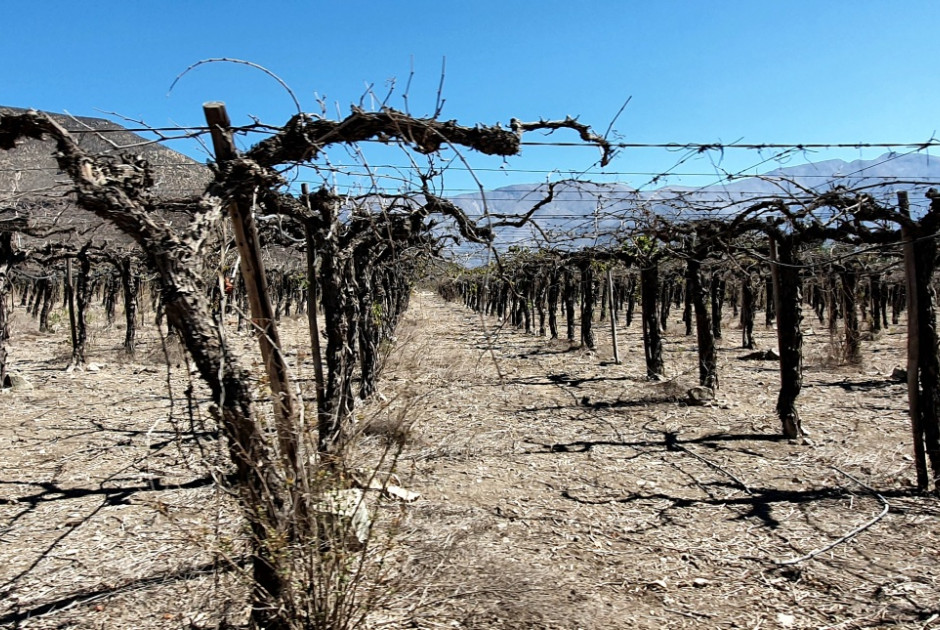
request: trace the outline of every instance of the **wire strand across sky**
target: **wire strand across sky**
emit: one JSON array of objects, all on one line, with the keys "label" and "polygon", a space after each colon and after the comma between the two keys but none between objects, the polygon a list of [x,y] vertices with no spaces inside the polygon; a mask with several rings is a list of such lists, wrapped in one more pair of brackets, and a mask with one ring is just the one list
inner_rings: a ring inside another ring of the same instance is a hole
[{"label": "wire strand across sky", "polygon": [[[665,173],[686,183],[693,173],[746,174],[757,161],[768,168],[829,159],[871,160],[886,152],[935,147],[940,82],[935,81],[934,25],[940,22],[940,5],[932,0],[907,0],[903,3],[799,0],[762,2],[731,0],[713,3],[684,0],[645,3],[598,0],[575,7],[559,0],[474,0],[449,6],[447,12],[431,0],[365,1],[354,6],[319,0],[285,0],[260,11],[256,2],[232,0],[221,11],[216,3],[136,3],[96,0],[90,4],[38,2],[17,5],[15,26],[0,39],[2,105],[108,118],[136,129],[151,126],[166,135],[204,131],[203,102],[224,101],[245,147],[264,131],[257,123],[279,127],[301,108],[338,120],[355,105],[370,109],[384,104],[420,117],[441,109],[441,118],[466,125],[574,117],[602,134],[614,121],[608,138],[621,149],[608,171],[596,167],[597,155],[576,145],[576,137],[563,133],[525,137],[521,155],[505,160],[466,155],[476,179],[455,160],[443,186],[451,189],[497,188],[556,176],[624,180],[637,188]],[[371,164],[410,165],[399,154],[371,142],[363,150]],[[190,139],[169,145],[202,162],[209,157]],[[258,68],[232,63],[197,63],[218,58],[243,59],[271,71],[291,92]]]}]

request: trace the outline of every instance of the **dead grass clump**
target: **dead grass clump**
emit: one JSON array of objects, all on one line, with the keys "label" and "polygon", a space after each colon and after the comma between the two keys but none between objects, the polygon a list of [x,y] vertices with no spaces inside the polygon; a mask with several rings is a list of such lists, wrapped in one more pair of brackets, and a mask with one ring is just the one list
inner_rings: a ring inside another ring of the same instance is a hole
[{"label": "dead grass clump", "polygon": [[387,415],[370,417],[361,424],[361,433],[365,436],[379,437],[385,443],[391,445],[404,445],[414,440],[413,422],[404,417],[394,417]]},{"label": "dead grass clump", "polygon": [[860,369],[864,367],[864,359],[851,360],[846,357],[846,345],[843,337],[831,337],[827,342],[809,350],[804,350],[804,360],[806,365],[812,365],[822,369],[838,370],[848,368]]},{"label": "dead grass clump", "polygon": [[170,334],[164,336],[161,344],[143,356],[147,363],[155,363],[173,365],[180,367],[186,360],[185,350],[177,334]]},{"label": "dead grass clump", "polygon": [[[587,599],[550,566],[534,566],[495,554],[498,550],[487,538],[488,527],[481,527],[480,513],[453,508],[431,518],[438,524],[432,529],[421,528],[406,535],[402,552],[408,555],[398,559],[398,571],[390,587],[396,591],[385,622],[398,627],[443,627],[447,625],[470,629],[503,629],[594,628],[589,615],[580,616],[575,612]],[[424,625],[433,619],[434,625]]]},{"label": "dead grass clump", "polygon": [[654,401],[664,402],[671,401],[677,401],[685,398],[689,389],[695,384],[690,382],[686,382],[679,378],[671,378],[671,379],[655,382],[651,382],[648,386],[649,393],[644,398]]}]

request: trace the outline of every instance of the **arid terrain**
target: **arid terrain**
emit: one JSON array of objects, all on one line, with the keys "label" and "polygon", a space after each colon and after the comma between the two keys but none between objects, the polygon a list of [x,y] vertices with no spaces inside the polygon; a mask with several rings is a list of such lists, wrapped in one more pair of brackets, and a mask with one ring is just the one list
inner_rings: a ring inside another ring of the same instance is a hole
[{"label": "arid terrain", "polygon": [[[597,353],[499,325],[427,292],[417,292],[390,351],[377,398],[356,411],[362,436],[353,458],[360,467],[390,467],[386,442],[401,443],[395,470],[402,486],[421,495],[414,503],[382,502],[375,515],[385,560],[381,584],[362,585],[371,627],[508,629],[825,628],[940,628],[940,501],[914,493],[906,388],[891,372],[904,364],[904,326],[892,326],[864,344],[861,365],[841,366],[837,344],[809,312],[804,322],[806,374],[799,407],[810,439],[802,445],[781,439],[774,409],[779,378],[774,361],[743,360],[739,330],[726,312],[717,399],[704,407],[687,404],[686,393],[696,380],[695,345],[673,313],[667,333],[665,382],[646,381],[639,322],[619,329],[622,364],[613,363],[607,322],[597,322]],[[41,335],[34,320],[17,307],[11,343],[13,366],[29,383],[2,393],[0,405],[0,628],[217,628],[245,621],[237,558],[242,529],[233,500],[212,481],[226,460],[206,411],[205,395],[176,344],[162,342],[148,309],[137,358],[121,356],[122,325],[105,326],[100,311],[93,320],[89,370],[66,372],[70,354],[67,325]],[[284,320],[285,348],[309,400],[313,389],[305,317]],[[258,355],[250,335],[228,331],[249,357]],[[774,330],[757,327],[759,349],[775,348]]]}]

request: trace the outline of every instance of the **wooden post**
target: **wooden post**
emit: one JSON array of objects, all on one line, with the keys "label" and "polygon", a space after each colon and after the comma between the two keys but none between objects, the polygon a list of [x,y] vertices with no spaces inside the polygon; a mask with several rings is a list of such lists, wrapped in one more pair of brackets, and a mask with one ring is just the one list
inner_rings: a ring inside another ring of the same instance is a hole
[{"label": "wooden post", "polygon": [[[901,229],[905,269],[908,319],[907,324],[908,335],[907,340],[907,380],[909,407],[914,449],[914,459],[918,488],[924,490],[928,488],[929,484],[920,406],[920,334],[919,309],[917,285],[917,270],[914,241],[916,232],[903,223]],[[898,191],[897,195],[900,214],[910,219],[909,201],[907,191]]]},{"label": "wooden post", "polygon": [[618,339],[616,326],[617,322],[617,318],[615,308],[612,275],[612,271],[608,268],[606,273],[607,277],[608,292],[610,320],[614,361],[615,364],[620,365],[621,361],[619,355]]},{"label": "wooden post", "polygon": [[[282,352],[273,309],[270,301],[257,230],[250,204],[233,200],[227,204],[240,261],[240,269],[245,285],[253,324],[258,331],[260,349],[273,396],[279,445],[289,480],[297,480],[301,472],[299,444],[302,430],[300,423],[300,405],[290,378],[288,366]],[[204,103],[203,109],[210,130],[217,162],[221,164],[237,157],[228,115],[223,102]]]}]

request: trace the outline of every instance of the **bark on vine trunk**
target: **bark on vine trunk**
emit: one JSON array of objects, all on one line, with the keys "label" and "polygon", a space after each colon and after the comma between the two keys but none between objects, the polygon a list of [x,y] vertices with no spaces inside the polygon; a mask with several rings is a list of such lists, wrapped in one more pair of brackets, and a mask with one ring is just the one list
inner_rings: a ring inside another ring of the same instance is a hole
[{"label": "bark on vine trunk", "polygon": [[7,387],[9,383],[8,374],[8,354],[7,345],[10,338],[10,330],[9,319],[6,306],[10,283],[9,273],[13,263],[12,232],[0,232],[0,388]]},{"label": "bark on vine trunk", "polygon": [[534,303],[538,318],[538,335],[542,337],[546,336],[546,297],[547,289],[544,276],[536,279],[534,290]]},{"label": "bark on vine trunk", "polygon": [[710,288],[711,306],[711,320],[712,332],[714,339],[722,339],[721,323],[722,309],[724,301],[725,286],[725,282],[717,273],[712,275]]},{"label": "bark on vine trunk", "polygon": [[361,374],[359,396],[363,400],[368,399],[376,390],[378,367],[378,346],[383,317],[389,315],[383,311],[382,305],[375,302],[373,292],[373,275],[371,267],[368,263],[369,251],[357,255],[354,265],[359,288],[358,294],[360,318],[358,341],[359,341],[360,369]]},{"label": "bark on vine trunk", "polygon": [[564,271],[564,286],[563,299],[565,308],[566,322],[566,338],[570,341],[574,341],[575,337],[575,288],[571,270],[566,267]]},{"label": "bark on vine trunk", "polygon": [[886,303],[883,297],[884,284],[881,280],[877,273],[869,275],[869,283],[871,298],[871,310],[872,314],[871,325],[871,329],[873,333],[877,333],[881,331],[884,323],[886,325]]},{"label": "bark on vine trunk", "polygon": [[714,389],[718,389],[717,354],[710,315],[706,302],[706,294],[701,275],[701,262],[691,257],[687,263],[687,277],[690,296],[694,310],[698,348],[699,380],[700,385]]},{"label": "bark on vine trunk", "polygon": [[140,282],[133,260],[129,257],[125,257],[120,263],[120,276],[124,299],[124,308],[126,329],[123,349],[126,354],[133,356],[136,352],[136,329],[137,307]]},{"label": "bark on vine trunk", "polygon": [[691,336],[693,329],[693,308],[692,299],[693,291],[687,276],[685,290],[683,316],[683,321],[685,325],[685,336]]},{"label": "bark on vine trunk", "polygon": [[342,254],[333,244],[323,243],[319,248],[323,253],[320,259],[320,287],[327,341],[326,353],[327,375],[323,406],[318,413],[318,450],[328,461],[339,457],[349,436],[347,421],[354,409],[353,377],[356,360],[355,350],[357,346],[359,313],[358,290],[352,258],[349,253]]},{"label": "bark on vine trunk", "polygon": [[664,333],[668,325],[668,321],[671,311],[673,292],[673,288],[675,284],[675,277],[670,273],[661,283],[660,288],[660,294],[658,298],[658,303],[661,310],[659,318],[660,331]]},{"label": "bark on vine trunk", "polygon": [[581,303],[581,345],[593,351],[596,346],[596,338],[593,329],[593,322],[594,306],[596,298],[597,284],[592,263],[588,262],[581,265],[581,292],[582,296]]},{"label": "bark on vine trunk", "polygon": [[742,337],[742,348],[753,349],[755,346],[753,335],[755,312],[755,297],[753,283],[750,273],[746,273],[742,276],[741,285],[741,306],[740,313]]},{"label": "bark on vine trunk", "polygon": [[558,331],[557,314],[560,289],[560,285],[559,271],[553,268],[550,273],[550,279],[547,293],[548,307],[548,322],[550,335],[551,339],[558,339]]},{"label": "bark on vine trunk", "polygon": [[631,276],[628,281],[626,298],[627,300],[627,304],[625,322],[625,326],[630,327],[634,317],[636,298],[636,280],[634,276]]},{"label": "bark on vine trunk", "polygon": [[520,304],[520,309],[523,319],[524,330],[526,334],[532,334],[532,302],[531,283],[527,277],[521,284],[518,297]]},{"label": "bark on vine trunk", "polygon": [[[73,327],[72,338],[72,354],[68,370],[84,367],[87,361],[87,309],[90,299],[90,276],[91,262],[87,252],[88,244],[79,251],[77,256],[79,267],[74,286],[74,294],[70,302],[70,321]],[[69,289],[72,293],[72,283],[69,281]],[[67,269],[71,270],[70,260]]]},{"label": "bark on vine trunk", "polygon": [[644,348],[648,379],[657,380],[662,377],[664,370],[662,336],[660,327],[657,300],[659,293],[659,271],[656,263],[649,266],[641,268],[640,274],[641,292],[641,313],[642,319]]},{"label": "bark on vine trunk", "polygon": [[108,276],[105,282],[104,304],[105,308],[107,325],[112,326],[114,322],[116,314],[117,295],[120,287],[120,277],[115,275],[113,271]]},{"label": "bark on vine trunk", "polygon": [[838,276],[830,270],[826,277],[827,287],[828,317],[828,327],[830,335],[834,338],[838,328],[838,320],[840,312],[839,305],[839,287]]},{"label": "bark on vine trunk", "polygon": [[46,333],[50,332],[49,321],[49,315],[52,309],[56,299],[58,288],[61,284],[44,278],[45,288],[39,313],[39,329],[41,333]]},{"label": "bark on vine trunk", "polygon": [[847,363],[856,364],[861,361],[861,337],[857,306],[858,274],[857,269],[849,268],[840,273],[842,288],[842,308],[844,324],[844,338],[845,342],[844,359]]},{"label": "bark on vine trunk", "polygon": [[765,326],[768,328],[772,326],[776,317],[776,300],[773,277],[767,277],[764,284],[765,306]]},{"label": "bark on vine trunk", "polygon": [[[936,264],[937,249],[936,236],[940,228],[940,198],[932,197],[931,210],[916,227],[903,227],[902,235],[905,246],[905,263],[907,280],[908,332],[908,393],[914,448],[914,457],[918,488],[923,491],[930,487],[930,479],[927,469],[928,459],[933,475],[934,492],[940,495],[940,354],[935,307],[930,287]],[[910,217],[907,193],[902,191],[897,194],[901,214]]]},{"label": "bark on vine trunk", "polygon": [[781,387],[778,398],[776,409],[782,425],[783,436],[792,439],[797,439],[803,436],[800,417],[796,404],[802,385],[802,285],[798,267],[799,261],[793,237],[785,237],[779,239],[771,239],[772,274],[775,294],[779,361],[780,365]]},{"label": "bark on vine trunk", "polygon": [[66,303],[68,311],[70,328],[70,336],[74,357],[78,342],[76,314],[75,291],[72,260],[67,258],[66,263],[64,282],[64,299]]}]

